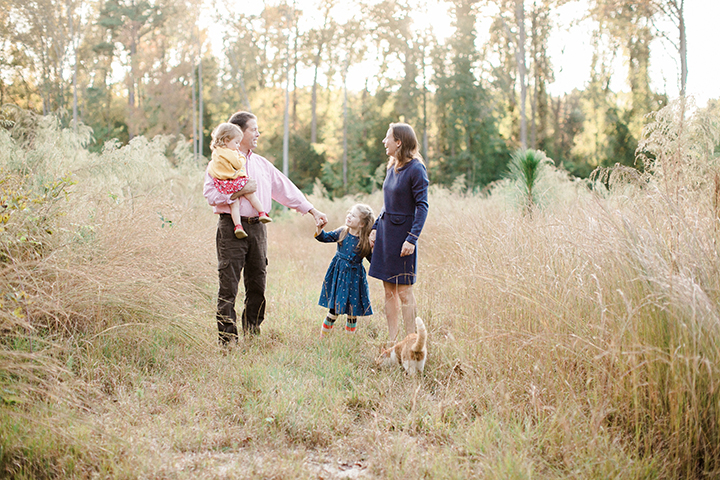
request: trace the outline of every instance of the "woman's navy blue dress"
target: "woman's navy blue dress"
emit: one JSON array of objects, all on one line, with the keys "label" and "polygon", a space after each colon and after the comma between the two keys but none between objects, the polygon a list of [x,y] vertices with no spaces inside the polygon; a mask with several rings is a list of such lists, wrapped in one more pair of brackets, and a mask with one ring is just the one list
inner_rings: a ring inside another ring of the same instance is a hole
[{"label": "woman's navy blue dress", "polygon": [[[365,268],[362,263],[363,258],[357,250],[359,238],[348,233],[343,240],[337,247],[337,251],[331,262],[323,282],[319,305],[334,310],[336,315],[346,314],[350,316],[368,316],[373,314],[371,307],[369,291]],[[326,243],[337,242],[341,229],[330,232],[323,231],[315,237],[318,241]],[[371,259],[371,254],[366,258]]]},{"label": "woman's navy blue dress", "polygon": [[417,276],[417,247],[412,255],[401,257],[400,253],[405,240],[415,245],[424,225],[428,210],[428,188],[429,182],[426,169],[423,163],[417,159],[413,159],[396,172],[393,166],[388,170],[383,186],[384,206],[374,226],[377,230],[372,260],[368,274],[382,281],[399,284],[414,284]]}]

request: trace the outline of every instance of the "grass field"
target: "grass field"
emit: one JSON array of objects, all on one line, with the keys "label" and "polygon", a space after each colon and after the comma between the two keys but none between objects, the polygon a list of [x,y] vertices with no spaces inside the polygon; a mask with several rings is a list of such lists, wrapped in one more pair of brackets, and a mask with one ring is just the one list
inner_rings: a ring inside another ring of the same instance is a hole
[{"label": "grass field", "polygon": [[[418,310],[429,330],[429,357],[423,377],[407,378],[400,369],[376,370],[373,359],[387,335],[380,282],[370,280],[375,316],[361,319],[354,337],[338,329],[321,342],[318,332],[326,311],[317,305],[321,282],[335,247],[314,241],[312,218],[279,211],[269,229],[268,309],[261,336],[225,350],[217,346],[214,316],[216,288],[215,219],[200,194],[201,170],[177,159],[172,165],[158,139],[96,155],[74,155],[74,162],[47,169],[48,176],[73,172],[68,196],[37,196],[34,208],[17,209],[2,231],[0,374],[0,478],[169,478],[176,479],[291,478],[498,478],[714,478],[720,473],[720,337],[717,197],[712,175],[691,174],[696,157],[684,157],[682,170],[673,170],[671,161],[649,181],[607,178],[608,189],[570,180],[556,170],[541,183],[545,197],[531,216],[518,209],[512,183],[504,182],[486,195],[431,188],[430,214],[419,244]],[[310,200],[330,217],[330,227],[342,225],[346,209],[359,200],[379,210],[383,198],[376,194],[331,200],[317,193]],[[30,165],[43,153],[18,147],[5,157],[4,199],[20,191],[14,160]],[[71,138],[54,141],[53,150],[74,149]]]}]

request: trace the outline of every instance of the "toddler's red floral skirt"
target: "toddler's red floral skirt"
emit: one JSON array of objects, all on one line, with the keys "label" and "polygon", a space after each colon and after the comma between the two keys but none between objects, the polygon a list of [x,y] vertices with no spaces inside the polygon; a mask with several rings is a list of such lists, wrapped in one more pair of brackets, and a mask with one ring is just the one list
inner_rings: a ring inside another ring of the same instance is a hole
[{"label": "toddler's red floral skirt", "polygon": [[232,194],[237,192],[243,188],[247,183],[250,178],[246,176],[244,177],[240,177],[233,179],[222,180],[218,179],[213,179],[214,187],[220,192],[224,194]]}]

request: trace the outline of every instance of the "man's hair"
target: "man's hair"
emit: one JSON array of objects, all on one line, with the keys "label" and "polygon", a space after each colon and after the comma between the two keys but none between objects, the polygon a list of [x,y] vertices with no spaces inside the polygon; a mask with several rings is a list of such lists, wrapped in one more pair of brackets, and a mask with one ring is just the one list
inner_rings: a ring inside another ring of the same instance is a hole
[{"label": "man's hair", "polygon": [[249,112],[244,111],[240,111],[233,114],[227,122],[237,125],[243,132],[247,129],[247,125],[248,121],[252,119],[257,120],[257,117],[253,114]]}]

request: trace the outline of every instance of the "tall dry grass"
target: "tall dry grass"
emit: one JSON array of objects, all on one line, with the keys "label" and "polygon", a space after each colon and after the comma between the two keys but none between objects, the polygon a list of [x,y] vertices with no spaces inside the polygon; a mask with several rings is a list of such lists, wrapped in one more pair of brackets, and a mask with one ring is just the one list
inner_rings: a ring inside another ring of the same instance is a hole
[{"label": "tall dry grass", "polygon": [[[7,256],[1,277],[3,323],[0,344],[0,473],[11,478],[340,478],[344,475],[371,478],[701,478],[718,476],[719,466],[717,197],[714,176],[718,121],[673,105],[658,113],[647,137],[645,174],[628,177],[618,168],[589,186],[552,169],[537,187],[539,209],[526,217],[511,178],[500,183],[486,196],[432,188],[430,214],[420,242],[420,279],[415,288],[419,309],[430,331],[429,359],[424,377],[410,380],[398,370],[376,370],[372,358],[386,336],[380,283],[370,280],[375,316],[361,319],[355,337],[336,332],[323,343],[317,338],[325,311],[316,304],[320,285],[335,248],[314,241],[312,219],[278,211],[269,229],[268,317],[258,340],[243,339],[230,352],[217,347],[214,320],[216,281],[213,217],[201,196],[202,169],[178,151],[168,156],[169,138],[137,139],[123,149],[109,144],[102,154],[90,155],[50,121],[38,128],[31,148],[0,137],[14,153],[2,163],[30,198],[44,198],[36,208],[17,209],[1,234]],[[310,200],[329,215],[331,228],[342,224],[347,209],[359,200],[380,210],[381,194],[330,201],[317,191]],[[68,196],[41,197],[42,186],[17,172],[43,170],[50,180],[68,177]],[[48,212],[34,230],[43,247],[23,256],[18,234],[42,206]]]},{"label": "tall dry grass", "polygon": [[[154,369],[176,344],[193,351],[211,344],[205,320],[212,312],[213,259],[206,247],[213,237],[202,221],[213,219],[196,193],[202,180],[199,167],[190,163],[188,155],[175,157],[176,165],[168,161],[169,138],[137,139],[121,149],[109,143],[101,154],[92,154],[84,149],[90,135],[61,129],[52,117],[37,119],[30,133],[0,131],[0,149],[4,178],[2,194],[7,218],[0,233],[3,259],[0,280],[1,301],[0,384],[2,403],[10,408],[3,412],[4,439],[20,442],[2,445],[2,472],[35,478],[62,476],[64,469],[78,461],[101,469],[112,467],[112,449],[64,430],[90,409],[95,400],[131,382],[136,374]],[[61,195],[48,196],[49,186],[62,185]],[[74,461],[75,451],[87,450],[87,459]]]}]

